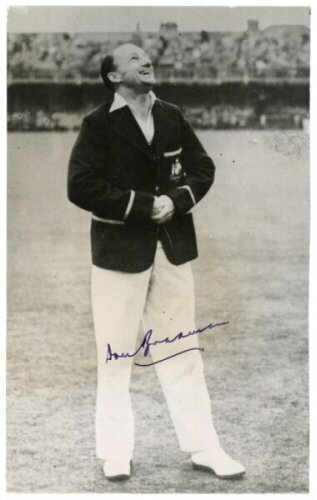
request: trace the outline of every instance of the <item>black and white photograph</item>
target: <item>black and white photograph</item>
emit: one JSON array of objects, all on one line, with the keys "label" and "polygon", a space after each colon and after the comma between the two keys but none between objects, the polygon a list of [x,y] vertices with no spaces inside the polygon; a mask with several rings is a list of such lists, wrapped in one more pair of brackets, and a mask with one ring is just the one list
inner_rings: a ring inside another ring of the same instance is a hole
[{"label": "black and white photograph", "polygon": [[6,429],[6,493],[278,494],[309,493],[310,442],[309,381],[310,141],[310,101],[311,15],[310,6],[181,5],[167,6],[9,5],[7,14],[7,240]]}]

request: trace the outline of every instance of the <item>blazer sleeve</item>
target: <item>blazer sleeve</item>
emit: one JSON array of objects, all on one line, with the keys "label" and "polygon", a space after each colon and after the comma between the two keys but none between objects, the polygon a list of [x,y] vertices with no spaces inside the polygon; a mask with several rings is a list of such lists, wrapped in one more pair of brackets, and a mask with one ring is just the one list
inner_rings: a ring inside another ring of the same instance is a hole
[{"label": "blazer sleeve", "polygon": [[71,153],[68,169],[67,188],[68,199],[77,206],[83,209],[94,213],[101,217],[117,220],[125,220],[129,215],[129,220],[140,220],[149,219],[151,215],[154,197],[151,193],[121,189],[114,186],[107,180],[105,175],[107,152],[107,147],[106,138],[101,136],[100,132],[90,117],[85,117],[82,124],[80,131]]},{"label": "blazer sleeve", "polygon": [[215,171],[215,166],[213,161],[207,154],[188,121],[180,113],[181,126],[182,160],[183,168],[186,174],[184,181],[181,186],[175,187],[165,193],[173,200],[177,212],[182,213],[186,213],[203,198],[210,188],[214,181]]}]

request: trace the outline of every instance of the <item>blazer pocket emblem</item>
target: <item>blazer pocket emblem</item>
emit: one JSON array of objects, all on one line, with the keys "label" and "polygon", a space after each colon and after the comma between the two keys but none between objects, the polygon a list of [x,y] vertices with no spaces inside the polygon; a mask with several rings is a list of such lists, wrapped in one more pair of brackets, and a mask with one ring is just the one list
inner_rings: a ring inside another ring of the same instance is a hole
[{"label": "blazer pocket emblem", "polygon": [[177,158],[175,162],[172,164],[171,177],[177,177],[181,175],[182,171],[182,167],[180,162],[178,158]]},{"label": "blazer pocket emblem", "polygon": [[173,163],[171,167],[170,181],[178,181],[182,179],[185,175],[183,171],[182,166],[178,158],[173,162]]}]

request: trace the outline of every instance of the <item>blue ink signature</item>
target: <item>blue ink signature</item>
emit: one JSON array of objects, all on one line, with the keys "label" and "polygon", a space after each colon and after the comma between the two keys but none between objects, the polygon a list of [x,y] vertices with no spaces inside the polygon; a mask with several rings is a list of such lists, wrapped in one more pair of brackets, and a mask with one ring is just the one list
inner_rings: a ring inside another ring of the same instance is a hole
[{"label": "blue ink signature", "polygon": [[[185,338],[193,335],[197,335],[211,329],[229,324],[229,320],[224,322],[216,323],[215,324],[211,323],[203,327],[196,330],[190,331],[186,333],[180,332],[176,336],[171,338],[167,337],[163,339],[157,340],[151,340],[153,330],[151,329],[147,331],[137,349],[132,353],[126,352],[118,354],[118,353],[112,351],[110,344],[107,344],[107,354],[106,363],[110,361],[125,358],[131,358],[135,356],[144,348],[143,356],[146,357],[150,354],[150,348],[159,344],[168,344]],[[138,363],[133,363],[137,366],[145,367],[153,365],[167,360],[184,353],[194,350],[198,350],[202,351],[205,349],[198,347],[191,348],[180,351],[175,354],[166,357],[156,361],[144,364]]]}]

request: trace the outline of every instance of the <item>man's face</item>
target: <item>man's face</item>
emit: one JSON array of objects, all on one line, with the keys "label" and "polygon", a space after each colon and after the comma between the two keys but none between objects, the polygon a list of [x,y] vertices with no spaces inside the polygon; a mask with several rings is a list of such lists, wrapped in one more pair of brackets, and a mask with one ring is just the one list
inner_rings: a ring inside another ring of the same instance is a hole
[{"label": "man's face", "polygon": [[152,87],[155,82],[154,73],[152,63],[148,55],[139,47],[132,44],[125,44],[114,50],[114,62],[116,69],[114,73],[119,77],[119,82],[126,86],[134,88],[143,88],[147,89]]}]

